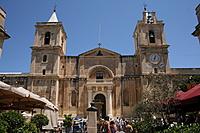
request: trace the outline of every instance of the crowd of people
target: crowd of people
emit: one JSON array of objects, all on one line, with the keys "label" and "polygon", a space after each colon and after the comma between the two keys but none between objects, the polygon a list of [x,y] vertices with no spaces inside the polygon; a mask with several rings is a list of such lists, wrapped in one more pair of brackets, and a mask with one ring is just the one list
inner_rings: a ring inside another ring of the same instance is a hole
[{"label": "crowd of people", "polygon": [[115,119],[110,119],[109,116],[105,116],[104,121],[103,121],[101,126],[100,129],[100,133],[116,133],[118,131],[124,131],[126,133],[132,133],[133,131],[133,129],[128,120],[126,120],[123,118],[118,118],[118,117]]},{"label": "crowd of people", "polygon": [[195,118],[195,115],[193,114],[188,114],[190,115],[186,114],[188,115],[183,115],[178,117],[177,124],[186,125],[192,123],[200,123],[200,114],[198,114]]},{"label": "crowd of people", "polygon": [[87,131],[87,124],[86,120],[82,119],[81,119],[77,121],[74,121],[73,126],[73,133],[80,133],[78,132],[82,133],[86,133]]},{"label": "crowd of people", "polygon": [[[122,131],[126,133],[132,133],[133,131],[133,129],[129,121],[124,119],[125,118],[118,118],[118,117],[114,119],[109,118],[109,116],[105,116],[101,123],[101,125],[99,131],[101,133],[116,133],[118,131]],[[87,122],[85,120],[81,119],[77,121],[74,121],[73,124],[73,133],[79,132],[83,133],[87,133]]]}]

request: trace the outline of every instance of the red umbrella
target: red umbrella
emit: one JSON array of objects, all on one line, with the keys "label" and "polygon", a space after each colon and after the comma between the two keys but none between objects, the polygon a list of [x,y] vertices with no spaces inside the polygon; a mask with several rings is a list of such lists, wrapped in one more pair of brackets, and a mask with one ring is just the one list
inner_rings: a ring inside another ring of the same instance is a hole
[{"label": "red umbrella", "polygon": [[200,84],[197,85],[191,89],[186,92],[180,91],[175,94],[177,99],[181,101],[190,99],[196,97],[200,96]]}]

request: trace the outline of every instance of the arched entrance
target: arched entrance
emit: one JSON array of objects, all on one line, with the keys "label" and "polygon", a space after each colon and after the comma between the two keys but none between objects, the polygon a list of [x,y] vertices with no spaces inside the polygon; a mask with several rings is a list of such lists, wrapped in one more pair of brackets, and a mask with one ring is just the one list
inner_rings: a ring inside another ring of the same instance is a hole
[{"label": "arched entrance", "polygon": [[95,103],[94,104],[96,103],[96,106],[99,106],[100,108],[99,112],[101,117],[104,118],[106,115],[106,100],[104,95],[102,94],[97,94],[94,99]]}]

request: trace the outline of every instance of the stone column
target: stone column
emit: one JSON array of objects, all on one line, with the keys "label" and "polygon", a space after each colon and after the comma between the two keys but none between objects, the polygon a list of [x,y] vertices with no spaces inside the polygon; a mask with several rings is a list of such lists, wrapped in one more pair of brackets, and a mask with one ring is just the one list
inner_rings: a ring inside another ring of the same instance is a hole
[{"label": "stone column", "polygon": [[88,106],[89,108],[91,101],[92,103],[92,88],[90,87],[88,87]]},{"label": "stone column", "polygon": [[56,89],[56,93],[55,96],[56,94],[55,106],[58,107],[58,102],[59,90],[59,80],[57,78],[55,87]]},{"label": "stone column", "polygon": [[108,108],[107,112],[109,117],[112,117],[112,89],[110,86],[107,91],[107,97],[108,95],[107,101],[108,99],[108,105],[107,108],[108,106],[107,110]]},{"label": "stone column", "polygon": [[91,107],[87,109],[88,113],[88,130],[87,128],[88,132],[89,133],[97,133],[97,110],[99,110],[95,107],[93,101],[91,104]]}]

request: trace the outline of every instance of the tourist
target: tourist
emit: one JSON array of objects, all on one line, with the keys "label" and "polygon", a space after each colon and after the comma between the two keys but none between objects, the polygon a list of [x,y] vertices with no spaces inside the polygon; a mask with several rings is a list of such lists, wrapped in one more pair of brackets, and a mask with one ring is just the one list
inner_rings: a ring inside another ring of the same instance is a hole
[{"label": "tourist", "polygon": [[196,122],[195,121],[195,119],[191,113],[190,115],[186,115],[185,123],[184,124],[186,125],[192,123]]},{"label": "tourist", "polygon": [[100,129],[100,132],[103,133],[111,133],[110,127],[109,116],[105,116],[104,120]]},{"label": "tourist", "polygon": [[195,122],[200,123],[200,115],[198,114],[195,120]]},{"label": "tourist", "polygon": [[116,133],[117,131],[117,126],[116,126],[114,121],[111,121],[110,123],[110,127],[111,133]]},{"label": "tourist", "polygon": [[120,130],[123,131],[124,129],[124,125],[125,123],[123,118],[121,118],[119,122]]},{"label": "tourist", "polygon": [[83,119],[80,120],[80,126],[83,133],[84,131],[85,125],[85,121],[84,123]]},{"label": "tourist", "polygon": [[119,118],[117,116],[116,119],[114,121],[116,125],[118,131],[119,129]]},{"label": "tourist", "polygon": [[125,131],[124,129],[125,133],[132,133],[133,132],[133,128],[132,127],[129,123],[129,121],[126,121]]}]

